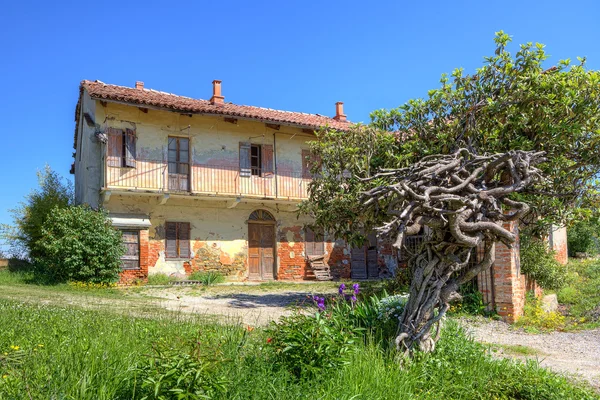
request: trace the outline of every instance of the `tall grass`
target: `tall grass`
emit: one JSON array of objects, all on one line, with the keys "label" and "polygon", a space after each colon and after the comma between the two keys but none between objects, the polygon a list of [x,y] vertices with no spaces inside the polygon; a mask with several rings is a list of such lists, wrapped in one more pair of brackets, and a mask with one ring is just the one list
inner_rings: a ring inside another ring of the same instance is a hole
[{"label": "tall grass", "polygon": [[318,375],[312,379],[296,379],[285,369],[273,362],[264,330],[228,324],[218,324],[204,319],[185,317],[174,314],[157,313],[151,318],[117,315],[106,311],[86,310],[39,305],[29,305],[0,299],[0,399],[38,399],[61,398],[84,399],[128,399],[141,397],[139,367],[147,362],[154,342],[170,343],[174,348],[191,339],[199,341],[206,354],[219,354],[218,373],[227,377],[227,392],[219,397],[225,399],[505,399],[591,399],[598,398],[592,391],[571,384],[565,379],[539,367],[534,363],[522,364],[492,360],[485,352],[483,347],[466,338],[461,330],[451,324],[447,327],[435,353],[421,356],[410,362],[400,363],[393,353],[385,353],[377,343],[360,344],[349,365]]}]

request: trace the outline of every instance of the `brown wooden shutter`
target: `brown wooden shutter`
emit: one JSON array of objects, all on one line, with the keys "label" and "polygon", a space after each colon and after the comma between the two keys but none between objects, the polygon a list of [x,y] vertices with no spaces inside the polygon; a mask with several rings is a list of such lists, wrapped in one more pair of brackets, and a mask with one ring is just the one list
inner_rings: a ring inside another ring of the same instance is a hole
[{"label": "brown wooden shutter", "polygon": [[310,164],[310,150],[304,149],[302,149],[302,178],[308,179],[312,178],[311,172],[310,169],[311,165]]},{"label": "brown wooden shutter", "polygon": [[247,177],[251,176],[251,159],[250,161],[251,144],[248,142],[240,142],[239,146],[240,152],[239,150],[240,170],[240,176],[244,176]]},{"label": "brown wooden shutter", "polygon": [[177,223],[173,222],[165,222],[165,233],[166,237],[165,254],[166,258],[178,258],[177,233]]},{"label": "brown wooden shutter", "polygon": [[315,255],[324,255],[325,253],[325,248],[324,237],[323,233],[320,231],[315,235],[314,244],[314,251]]},{"label": "brown wooden shutter", "polygon": [[262,171],[264,177],[272,177],[274,170],[274,152],[273,145],[262,145]]},{"label": "brown wooden shutter", "polygon": [[122,167],[123,145],[123,134],[122,130],[111,128],[107,128],[108,136],[107,161],[107,165],[111,167]]},{"label": "brown wooden shutter", "polygon": [[305,230],[305,252],[306,256],[311,256],[315,255],[314,242],[315,237],[314,233],[311,229],[307,227]]},{"label": "brown wooden shutter", "polygon": [[125,137],[124,158],[124,166],[129,167],[136,168],[136,138],[135,131],[130,129],[126,129]]},{"label": "brown wooden shutter", "polygon": [[178,257],[183,258],[190,258],[190,223],[179,222],[178,225],[178,233],[179,253]]}]

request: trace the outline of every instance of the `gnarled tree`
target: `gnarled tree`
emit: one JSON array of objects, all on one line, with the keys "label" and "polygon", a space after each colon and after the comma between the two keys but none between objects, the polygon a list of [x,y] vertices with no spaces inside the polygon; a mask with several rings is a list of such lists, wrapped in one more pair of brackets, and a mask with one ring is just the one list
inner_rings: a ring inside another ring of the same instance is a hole
[{"label": "gnarled tree", "polygon": [[[376,213],[381,210],[388,216],[386,223],[376,229],[380,237],[393,239],[397,248],[402,248],[405,235],[416,234],[425,227],[430,231],[429,238],[421,245],[418,253],[408,261],[413,275],[409,299],[401,317],[396,343],[399,349],[412,350],[417,343],[422,350],[433,350],[435,342],[431,327],[444,316],[452,300],[459,298],[458,289],[460,285],[472,279],[480,272],[490,267],[493,261],[495,242],[501,242],[511,247],[517,237],[502,226],[502,222],[516,220],[526,214],[529,208],[526,203],[512,200],[508,196],[522,191],[543,178],[536,165],[543,161],[543,152],[510,151],[506,153],[490,155],[476,155],[465,149],[460,149],[453,154],[428,156],[410,167],[382,171],[365,180],[378,181],[378,185],[363,194],[364,206],[374,208]],[[479,246],[483,246],[483,257],[479,260],[474,260],[473,253]]]},{"label": "gnarled tree", "polygon": [[[398,247],[402,244],[396,239],[426,225],[433,234],[410,263],[414,269],[411,298],[400,327],[399,346],[412,349],[417,344],[431,348],[430,326],[443,315],[459,284],[486,265],[494,241],[512,242],[512,233],[506,232],[498,222],[516,217],[532,233],[543,234],[549,225],[566,223],[592,213],[600,205],[597,177],[600,173],[600,73],[586,68],[582,58],[576,66],[563,59],[550,68],[543,65],[547,57],[543,45],[527,43],[512,56],[506,48],[511,39],[501,31],[496,36],[496,51],[475,74],[467,75],[460,69],[441,79],[441,88],[429,91],[427,98],[411,100],[396,109],[374,111],[370,125],[358,125],[346,131],[325,129],[317,133],[318,139],[311,144],[312,156],[320,161],[313,172],[319,172],[309,186],[309,200],[301,205],[301,212],[308,214],[332,237],[343,238],[352,244],[360,243],[368,232],[378,231],[380,236],[393,237]],[[467,267],[471,252],[477,243],[482,243],[486,255],[476,268]]]}]

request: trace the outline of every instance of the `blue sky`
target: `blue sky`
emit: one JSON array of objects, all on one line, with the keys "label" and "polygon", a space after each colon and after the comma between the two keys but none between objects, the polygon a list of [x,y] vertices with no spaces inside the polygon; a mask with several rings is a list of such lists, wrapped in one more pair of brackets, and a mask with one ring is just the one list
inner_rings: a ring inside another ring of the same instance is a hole
[{"label": "blue sky", "polygon": [[377,2],[355,1],[261,1],[255,2],[215,1],[165,1],[42,2],[20,1],[4,2],[0,16],[0,115],[3,152],[0,159],[4,190],[0,198],[0,223],[10,223],[9,211],[37,184],[35,172],[47,164],[67,177],[72,158],[74,114],[80,80],[88,79],[129,86],[137,80],[144,81],[147,87],[197,98],[210,99],[212,79],[222,79],[225,101],[287,110],[334,115],[336,100],[345,102],[345,112],[352,121],[368,121],[371,110],[398,106],[409,99],[426,95],[428,89],[437,87],[440,75],[462,66],[469,72],[481,65],[483,56],[492,54],[494,31],[503,30],[513,36],[515,44],[531,41],[546,44],[551,64],[560,59],[587,55],[589,68],[600,69],[600,3],[593,1],[430,1],[412,2],[391,0]]}]

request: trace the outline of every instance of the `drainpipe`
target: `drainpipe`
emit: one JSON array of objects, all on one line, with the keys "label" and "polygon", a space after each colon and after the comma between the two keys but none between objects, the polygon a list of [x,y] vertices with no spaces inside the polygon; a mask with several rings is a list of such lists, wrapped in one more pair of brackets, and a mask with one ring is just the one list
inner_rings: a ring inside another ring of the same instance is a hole
[{"label": "drainpipe", "polygon": [[275,188],[275,192],[276,200],[278,197],[278,180],[277,161],[277,157],[276,136],[276,132],[273,132],[273,154],[274,170]]}]

